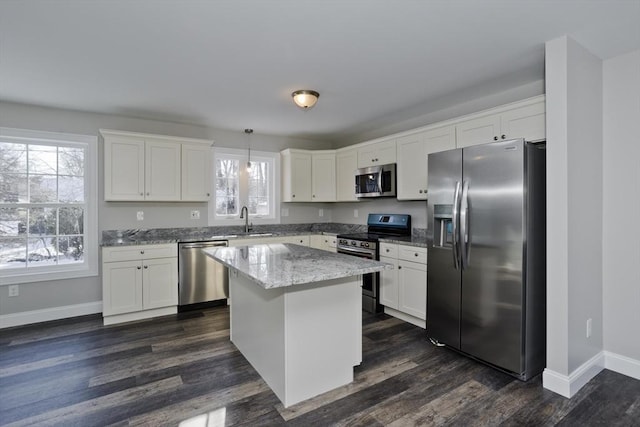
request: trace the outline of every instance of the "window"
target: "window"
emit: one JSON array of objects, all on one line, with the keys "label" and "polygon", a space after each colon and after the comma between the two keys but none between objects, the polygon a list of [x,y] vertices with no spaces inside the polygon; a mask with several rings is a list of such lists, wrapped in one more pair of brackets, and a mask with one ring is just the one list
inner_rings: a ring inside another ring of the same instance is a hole
[{"label": "window", "polygon": [[214,190],[209,208],[210,223],[214,225],[231,224],[239,224],[243,222],[239,217],[243,206],[247,206],[251,222],[256,223],[279,223],[278,195],[279,171],[279,153],[257,152],[251,151],[251,168],[247,169],[248,155],[246,151],[234,149],[216,148],[213,151],[214,161],[213,186]]},{"label": "window", "polygon": [[87,276],[97,274],[97,184],[96,137],[0,128],[0,276],[4,284]]}]

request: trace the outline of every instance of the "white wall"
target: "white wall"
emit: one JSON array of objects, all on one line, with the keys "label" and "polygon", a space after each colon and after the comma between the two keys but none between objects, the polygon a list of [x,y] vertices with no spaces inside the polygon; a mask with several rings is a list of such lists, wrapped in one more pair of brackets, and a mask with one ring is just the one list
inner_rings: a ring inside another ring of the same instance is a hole
[{"label": "white wall", "polygon": [[[98,129],[103,128],[215,140],[215,145],[224,147],[247,148],[247,138],[242,129],[234,132],[192,125],[42,107],[4,102],[0,102],[0,126],[35,130],[92,135],[98,135]],[[98,199],[99,231],[110,229],[207,226],[207,203],[136,203],[104,202],[103,191],[103,146],[99,143],[99,166]],[[95,307],[102,299],[101,281],[98,276],[78,279],[20,284],[20,296],[8,298],[8,288],[0,285],[0,316],[37,310],[45,310],[68,305],[81,305],[76,314],[83,314],[83,309],[95,313]],[[257,129],[251,140],[252,149],[276,152],[288,147],[311,149],[331,149],[330,143],[263,135]],[[288,217],[282,218],[282,222],[320,222],[331,220],[331,213],[328,209],[324,217],[317,217],[317,208],[290,205]],[[191,209],[201,210],[201,220],[190,220]],[[136,213],[139,209],[144,211],[145,221],[136,221]]]},{"label": "white wall", "polygon": [[[572,395],[581,384],[597,373],[598,369],[589,362],[603,350],[602,292],[602,61],[570,38],[564,37],[546,43],[547,158],[547,365],[544,378],[545,386],[566,395]],[[586,319],[592,319],[592,336],[586,337]],[[564,391],[551,384],[555,379],[564,384]],[[583,371],[578,382],[571,379]]]},{"label": "white wall", "polygon": [[604,61],[603,131],[604,137],[603,170],[604,193],[603,202],[603,269],[604,349],[608,352],[636,360],[636,378],[640,373],[640,182],[640,50]]}]

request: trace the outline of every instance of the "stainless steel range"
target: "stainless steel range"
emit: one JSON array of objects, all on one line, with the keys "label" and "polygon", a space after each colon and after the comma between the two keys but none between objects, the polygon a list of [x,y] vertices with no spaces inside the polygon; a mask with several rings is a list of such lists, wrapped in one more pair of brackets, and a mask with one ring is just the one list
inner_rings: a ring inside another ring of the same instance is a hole
[{"label": "stainless steel range", "polygon": [[[368,229],[368,233],[345,234],[336,236],[338,240],[337,251],[339,253],[375,260],[379,260],[379,238],[395,236],[411,236],[411,216],[404,214],[369,214],[367,222]],[[363,274],[363,283],[362,287],[363,291],[362,301],[363,310],[373,313],[382,311],[382,307],[379,303],[379,273]]]}]

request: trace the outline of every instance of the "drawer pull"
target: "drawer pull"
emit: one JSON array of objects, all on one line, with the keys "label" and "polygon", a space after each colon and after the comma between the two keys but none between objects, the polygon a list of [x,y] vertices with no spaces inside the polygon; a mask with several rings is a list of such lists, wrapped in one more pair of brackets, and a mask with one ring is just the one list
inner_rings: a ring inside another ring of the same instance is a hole
[{"label": "drawer pull", "polygon": [[413,254],[417,257],[420,255],[417,253]]}]

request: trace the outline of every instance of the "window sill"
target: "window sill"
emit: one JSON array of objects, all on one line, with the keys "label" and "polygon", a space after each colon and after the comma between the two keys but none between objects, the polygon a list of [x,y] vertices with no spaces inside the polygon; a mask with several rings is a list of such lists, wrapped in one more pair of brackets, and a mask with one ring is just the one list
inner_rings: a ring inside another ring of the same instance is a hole
[{"label": "window sill", "polygon": [[97,268],[91,268],[87,266],[83,266],[82,268],[66,269],[61,269],[54,271],[48,270],[48,271],[13,274],[12,275],[10,270],[7,270],[0,272],[0,286],[38,282],[52,281],[97,276],[98,274]]}]

